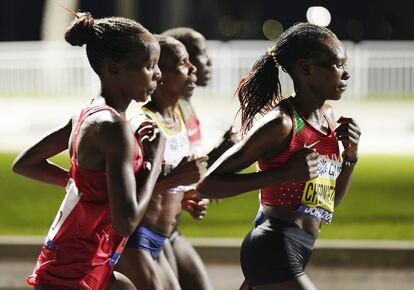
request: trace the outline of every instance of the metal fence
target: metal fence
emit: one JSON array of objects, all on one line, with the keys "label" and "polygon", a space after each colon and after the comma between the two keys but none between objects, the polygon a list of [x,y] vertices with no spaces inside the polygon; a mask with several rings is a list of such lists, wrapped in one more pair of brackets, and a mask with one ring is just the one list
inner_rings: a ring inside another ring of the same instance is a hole
[{"label": "metal fence", "polygon": [[[84,48],[71,47],[63,42],[12,42],[0,44],[0,97],[15,96],[76,96],[95,95],[99,89],[99,80],[90,67],[87,60]],[[360,99],[373,98],[391,98],[414,99],[414,42],[365,42],[357,44],[344,42],[349,59],[348,67],[351,74],[347,95],[350,98]],[[213,61],[213,78],[210,86],[204,88],[199,92],[215,97],[233,94],[239,81],[259,57],[273,44],[268,41],[232,41],[228,42],[208,41],[208,49]],[[283,72],[281,78],[284,95],[290,94],[292,90],[292,84],[290,78]]]}]

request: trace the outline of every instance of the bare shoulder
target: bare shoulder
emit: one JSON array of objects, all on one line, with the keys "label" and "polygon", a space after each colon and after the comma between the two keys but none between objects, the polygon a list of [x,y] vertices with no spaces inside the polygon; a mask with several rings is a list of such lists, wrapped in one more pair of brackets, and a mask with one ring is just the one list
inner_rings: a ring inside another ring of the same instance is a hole
[{"label": "bare shoulder", "polygon": [[253,126],[252,131],[254,133],[258,131],[265,131],[262,133],[273,133],[279,135],[279,134],[283,135],[287,135],[292,129],[292,122],[291,117],[289,113],[285,108],[278,106],[264,116]]},{"label": "bare shoulder", "polygon": [[112,148],[119,148],[127,145],[130,141],[128,140],[129,136],[132,132],[124,117],[108,110],[101,110],[87,117],[84,121],[81,128],[80,133],[82,139],[87,148],[98,150],[102,152],[106,152]]},{"label": "bare shoulder", "polygon": [[277,107],[264,116],[255,124],[246,137],[245,141],[247,144],[252,143],[252,147],[263,152],[262,158],[265,158],[283,150],[289,142],[293,124],[289,113],[282,107]]},{"label": "bare shoulder", "polygon": [[100,113],[100,116],[97,116],[97,133],[101,139],[104,146],[113,145],[119,147],[127,144],[124,142],[130,142],[130,138],[132,134],[132,130],[125,118],[122,116],[114,114],[108,111],[104,111]]}]

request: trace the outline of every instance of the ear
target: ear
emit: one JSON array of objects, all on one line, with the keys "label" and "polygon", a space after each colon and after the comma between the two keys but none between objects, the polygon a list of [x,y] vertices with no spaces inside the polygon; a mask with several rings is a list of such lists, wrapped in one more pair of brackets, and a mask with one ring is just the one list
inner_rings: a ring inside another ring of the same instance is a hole
[{"label": "ear", "polygon": [[118,63],[111,61],[110,61],[107,66],[108,70],[109,73],[112,74],[118,74],[120,70],[120,65]]},{"label": "ear", "polygon": [[311,67],[311,62],[309,58],[301,58],[297,60],[296,66],[297,72],[301,74],[306,76],[310,75]]},{"label": "ear", "polygon": [[161,77],[157,82],[157,86],[159,87],[164,85],[164,74],[162,74]]}]

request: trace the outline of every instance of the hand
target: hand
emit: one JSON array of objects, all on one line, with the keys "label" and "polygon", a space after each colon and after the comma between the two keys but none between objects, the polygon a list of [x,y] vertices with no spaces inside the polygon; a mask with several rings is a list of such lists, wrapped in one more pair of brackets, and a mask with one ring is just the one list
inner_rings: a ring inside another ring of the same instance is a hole
[{"label": "hand", "polygon": [[358,146],[360,138],[361,132],[359,127],[356,122],[352,118],[340,117],[337,121],[339,124],[335,131],[337,139],[342,142],[344,148],[344,152],[346,160],[354,162],[358,160]]},{"label": "hand", "polygon": [[136,131],[136,137],[141,143],[145,140],[149,140],[150,142],[154,140],[156,136],[159,131],[158,125],[154,121],[150,120],[146,119],[148,120],[143,120]]},{"label": "hand", "polygon": [[173,169],[171,173],[180,178],[180,185],[187,185],[192,184],[198,182],[201,177],[204,176],[207,169],[207,164],[208,156],[202,156],[197,158],[193,156],[185,158]]},{"label": "hand", "polygon": [[201,199],[197,197],[195,189],[191,189],[191,190],[185,192],[183,198],[182,202],[182,206],[183,210],[185,210],[190,213],[191,216],[195,219],[199,220],[203,219],[207,211],[208,203],[209,205],[209,200],[207,199]]},{"label": "hand", "polygon": [[160,132],[155,122],[149,121],[143,121],[139,127],[136,132],[136,136],[141,143],[143,147],[144,151],[144,157],[145,161],[153,162],[155,159],[160,162],[162,161],[165,148],[166,139]]},{"label": "hand", "polygon": [[238,133],[233,126],[230,126],[230,127],[225,133],[223,136],[223,139],[227,141],[229,141],[233,144],[235,144],[241,141],[242,137],[241,138],[241,134]]},{"label": "hand", "polygon": [[285,172],[286,176],[286,180],[292,182],[304,182],[311,179],[318,177],[318,160],[319,154],[311,148],[305,148],[293,154],[289,160],[284,164],[283,168]]}]

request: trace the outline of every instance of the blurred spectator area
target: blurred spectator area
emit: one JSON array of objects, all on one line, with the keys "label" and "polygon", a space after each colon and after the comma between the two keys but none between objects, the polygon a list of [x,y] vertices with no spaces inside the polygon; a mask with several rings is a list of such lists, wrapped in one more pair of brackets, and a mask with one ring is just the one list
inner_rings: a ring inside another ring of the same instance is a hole
[{"label": "blurred spectator area", "polygon": [[[17,152],[28,146],[49,130],[67,121],[69,117],[93,97],[99,94],[99,80],[91,68],[86,57],[85,48],[73,47],[62,41],[58,42],[38,41],[40,42],[0,42],[0,137],[0,152]],[[348,68],[351,75],[348,88],[340,102],[333,102],[337,116],[351,116],[357,119],[363,132],[360,148],[361,153],[414,154],[414,65],[414,41],[399,42],[389,41],[369,41],[356,44],[352,42],[345,42],[349,59]],[[208,43],[208,51],[212,58],[213,66],[213,78],[209,86],[197,89],[193,98],[194,104],[201,120],[205,150],[211,149],[230,124],[238,125],[238,121],[235,117],[238,107],[234,93],[242,76],[247,73],[255,61],[272,45],[271,41],[210,41]],[[280,71],[281,82],[283,87],[283,96],[290,96],[293,88],[290,79],[284,72]],[[130,106],[127,117],[139,111],[139,106]]]},{"label": "blurred spectator area", "polygon": [[[0,98],[19,96],[68,96],[72,97],[90,95],[95,95],[99,88],[98,78],[89,66],[84,48],[71,47],[63,42],[36,41],[38,42],[0,42]],[[344,42],[349,57],[348,68],[351,75],[347,92],[347,98],[356,99],[385,99],[389,98],[414,99],[414,41],[368,41],[358,43]],[[243,75],[248,72],[255,61],[273,44],[269,41],[208,41],[208,50],[213,62],[213,78],[210,86],[200,89],[200,93],[218,97],[232,95]],[[292,91],[292,85],[290,79],[285,73],[281,71],[281,81],[283,88],[283,94],[287,97]]]}]

